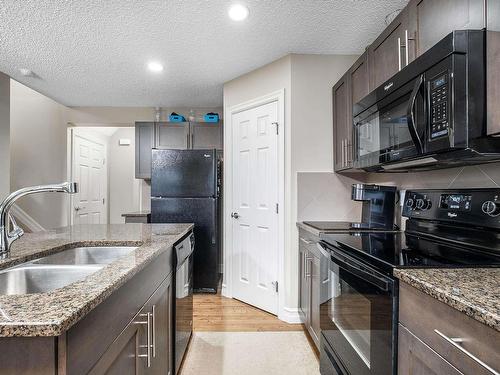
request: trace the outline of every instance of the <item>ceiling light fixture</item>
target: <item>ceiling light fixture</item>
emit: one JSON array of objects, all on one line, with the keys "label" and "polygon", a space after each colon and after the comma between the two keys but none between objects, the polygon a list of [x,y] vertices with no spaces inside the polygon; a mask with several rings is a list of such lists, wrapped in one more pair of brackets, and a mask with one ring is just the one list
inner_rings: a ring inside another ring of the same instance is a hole
[{"label": "ceiling light fixture", "polygon": [[249,14],[249,10],[246,6],[239,4],[233,4],[229,9],[228,14],[231,19],[235,21],[241,21],[245,20],[248,16]]},{"label": "ceiling light fixture", "polygon": [[157,62],[149,62],[148,65],[148,69],[152,72],[158,73],[159,72],[163,71],[163,65]]}]

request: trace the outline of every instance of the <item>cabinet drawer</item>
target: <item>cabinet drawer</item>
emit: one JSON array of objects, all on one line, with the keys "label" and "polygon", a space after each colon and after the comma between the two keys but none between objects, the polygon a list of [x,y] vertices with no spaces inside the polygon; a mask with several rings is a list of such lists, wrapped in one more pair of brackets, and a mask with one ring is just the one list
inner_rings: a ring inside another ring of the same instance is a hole
[{"label": "cabinet drawer", "polygon": [[[481,361],[497,371],[500,371],[500,352],[498,348],[500,341],[500,332],[493,329],[469,317],[462,313],[401,281],[400,286],[400,298],[399,311],[400,323],[414,334],[452,365],[465,374],[486,375],[493,374],[478,362]],[[464,349],[462,350],[454,346],[446,337],[450,339],[460,339],[459,345]]]},{"label": "cabinet drawer", "polygon": [[399,344],[398,355],[398,375],[464,375],[458,370],[423,342],[404,327],[399,324],[398,346]]},{"label": "cabinet drawer", "polygon": [[299,229],[299,246],[302,246],[311,252],[319,257],[320,255],[318,250],[315,245],[319,242],[319,237],[305,230],[301,229]]}]

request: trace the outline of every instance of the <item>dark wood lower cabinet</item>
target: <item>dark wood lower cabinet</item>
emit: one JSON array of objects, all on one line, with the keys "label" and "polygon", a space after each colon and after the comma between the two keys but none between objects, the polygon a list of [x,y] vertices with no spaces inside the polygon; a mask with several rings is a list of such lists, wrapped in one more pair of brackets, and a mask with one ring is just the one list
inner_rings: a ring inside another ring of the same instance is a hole
[{"label": "dark wood lower cabinet", "polygon": [[90,371],[91,375],[106,374],[150,374],[171,374],[171,329],[170,325],[171,319],[171,303],[172,299],[171,282],[171,277],[168,277],[145,305],[109,347]]},{"label": "dark wood lower cabinet", "polygon": [[401,375],[464,375],[458,370],[422,341],[401,325],[399,325],[399,351],[398,374]]},{"label": "dark wood lower cabinet", "polygon": [[59,337],[26,337],[0,338],[0,374],[62,374],[66,375],[83,374],[113,374],[126,375],[130,374],[161,375],[173,374],[172,329],[172,253],[168,251],[161,255],[112,294],[80,321]]},{"label": "dark wood lower cabinet", "polygon": [[303,322],[318,350],[320,345],[320,294],[321,290],[320,279],[320,258],[315,247],[320,238],[300,229],[299,236],[299,313]]}]

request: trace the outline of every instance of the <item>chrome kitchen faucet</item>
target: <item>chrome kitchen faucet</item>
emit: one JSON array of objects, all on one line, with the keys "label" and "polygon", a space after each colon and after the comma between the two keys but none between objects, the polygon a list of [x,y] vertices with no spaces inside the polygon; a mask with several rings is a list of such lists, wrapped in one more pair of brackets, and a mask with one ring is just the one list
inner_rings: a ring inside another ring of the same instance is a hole
[{"label": "chrome kitchen faucet", "polygon": [[[13,242],[21,237],[24,233],[23,229],[19,227],[10,212],[12,206],[16,200],[24,196],[36,193],[51,192],[62,192],[70,194],[74,194],[77,193],[77,183],[73,182],[65,182],[60,184],[42,185],[23,188],[16,191],[7,196],[0,205],[0,259],[4,259],[10,257],[10,247]],[[12,230],[10,227],[12,224]]]}]

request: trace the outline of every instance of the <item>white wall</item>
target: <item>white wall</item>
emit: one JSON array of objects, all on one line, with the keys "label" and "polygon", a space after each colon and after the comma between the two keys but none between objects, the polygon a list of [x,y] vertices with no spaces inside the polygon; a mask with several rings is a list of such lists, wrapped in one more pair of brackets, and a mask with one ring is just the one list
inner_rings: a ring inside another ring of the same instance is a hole
[{"label": "white wall", "polygon": [[[66,156],[67,142],[66,114],[67,108],[51,99],[11,79],[10,87],[11,97],[10,105],[11,117],[11,191],[27,186],[62,182],[67,179],[66,170],[67,160]],[[68,199],[66,194],[58,193],[34,194],[23,198],[17,202],[20,207],[45,228],[53,228],[67,225],[68,220],[67,209]]]},{"label": "white wall", "polygon": [[[297,269],[298,251],[298,236],[296,228],[297,214],[297,173],[302,171],[325,172],[333,172],[333,143],[331,97],[331,89],[333,85],[351,65],[357,56],[296,55],[292,54],[229,82],[224,85],[224,113],[228,116],[230,107],[284,88],[285,92],[285,122],[284,126],[285,136],[285,307],[292,310],[298,307],[298,273]],[[225,160],[230,155],[231,139],[225,134]],[[346,211],[338,215],[353,215]],[[346,182],[341,182],[339,186],[347,186]],[[229,168],[229,162],[224,167]]]},{"label": "white wall", "polygon": [[[113,224],[124,223],[124,219],[121,215],[124,213],[138,211],[140,206],[140,180],[135,179],[135,129],[130,127],[128,128],[118,128],[116,132],[110,137],[108,149],[109,161],[108,165],[109,169],[109,179],[108,183],[109,189],[109,223]],[[119,145],[119,139],[128,139],[131,141],[130,145]]]},{"label": "white wall", "polygon": [[0,72],[0,203],[10,191],[10,77]]}]

